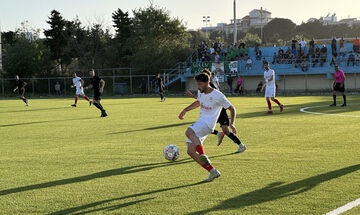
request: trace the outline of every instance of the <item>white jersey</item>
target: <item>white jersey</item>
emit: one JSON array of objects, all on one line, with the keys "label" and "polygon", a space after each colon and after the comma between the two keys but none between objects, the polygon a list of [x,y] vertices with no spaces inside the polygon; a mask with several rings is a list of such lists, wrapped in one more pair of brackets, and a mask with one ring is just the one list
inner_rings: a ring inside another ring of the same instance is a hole
[{"label": "white jersey", "polygon": [[211,83],[216,87],[214,88],[219,89],[218,80],[219,79],[215,76],[216,77],[211,77]]},{"label": "white jersey", "polygon": [[197,100],[200,102],[200,115],[198,121],[202,121],[205,122],[208,127],[212,130],[214,129],[222,108],[228,109],[231,105],[231,104],[225,96],[225,95],[218,90],[214,89],[211,93],[207,94],[198,92]]},{"label": "white jersey", "polygon": [[[264,75],[264,79],[267,80],[266,84],[266,88],[274,88],[275,90],[275,74],[274,70],[270,69],[267,72],[265,69]],[[272,76],[273,78],[270,82],[269,80]]]},{"label": "white jersey", "polygon": [[76,90],[80,90],[82,87],[81,80],[80,82],[81,78],[80,77],[76,77],[74,78],[73,79],[73,83],[76,87]]}]

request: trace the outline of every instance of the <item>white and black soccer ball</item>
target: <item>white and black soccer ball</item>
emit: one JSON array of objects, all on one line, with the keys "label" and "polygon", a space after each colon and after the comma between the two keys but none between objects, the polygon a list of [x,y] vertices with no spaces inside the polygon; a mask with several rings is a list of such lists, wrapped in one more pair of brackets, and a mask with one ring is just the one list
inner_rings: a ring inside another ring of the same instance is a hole
[{"label": "white and black soccer ball", "polygon": [[174,161],[178,159],[180,155],[180,151],[178,147],[174,145],[168,145],[164,150],[164,155],[165,159],[169,160],[170,161]]}]

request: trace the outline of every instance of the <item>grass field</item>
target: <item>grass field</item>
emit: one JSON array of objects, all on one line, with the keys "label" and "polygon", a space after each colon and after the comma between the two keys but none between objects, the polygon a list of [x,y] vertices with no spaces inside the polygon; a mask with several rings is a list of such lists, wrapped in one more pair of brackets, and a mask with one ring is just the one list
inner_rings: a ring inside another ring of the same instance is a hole
[{"label": "grass field", "polygon": [[[191,123],[197,120],[198,110],[190,112],[182,122],[177,117],[181,110],[194,100],[187,98],[170,98],[163,104],[156,98],[103,99],[103,105],[109,114],[109,118],[99,118],[100,112],[94,107],[89,107],[84,100],[79,100],[79,108],[70,107],[74,99],[44,99],[30,100],[30,107],[25,107],[21,100],[0,100],[0,214],[178,214],[243,214],[247,215],[268,214],[324,214],[360,197],[360,95],[348,96],[348,108],[330,108],[331,96],[291,97],[279,97],[280,101],[286,105],[283,114],[276,107],[273,115],[265,115],[266,103],[262,97],[230,97],[229,99],[237,109],[237,126],[240,138],[247,146],[248,150],[241,154],[232,154],[238,147],[226,137],[221,147],[216,146],[216,136],[210,135],[205,142],[205,148],[215,167],[221,171],[222,176],[211,183],[198,183],[208,177],[208,173],[190,160],[186,153],[184,131]],[[180,148],[181,156],[177,162],[168,162],[163,157],[162,151],[168,144],[175,144]],[[299,112],[300,108],[313,106],[308,111],[340,115],[317,115]],[[348,215],[360,214],[360,207],[344,213]]]}]

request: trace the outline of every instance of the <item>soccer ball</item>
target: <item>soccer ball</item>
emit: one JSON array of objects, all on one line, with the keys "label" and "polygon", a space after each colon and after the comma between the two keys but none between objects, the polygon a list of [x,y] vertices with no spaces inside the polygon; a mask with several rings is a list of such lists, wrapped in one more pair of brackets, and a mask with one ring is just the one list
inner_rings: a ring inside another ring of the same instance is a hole
[{"label": "soccer ball", "polygon": [[164,150],[164,155],[165,159],[166,159],[170,161],[174,161],[178,159],[180,155],[180,151],[177,146],[173,145],[168,145]]}]

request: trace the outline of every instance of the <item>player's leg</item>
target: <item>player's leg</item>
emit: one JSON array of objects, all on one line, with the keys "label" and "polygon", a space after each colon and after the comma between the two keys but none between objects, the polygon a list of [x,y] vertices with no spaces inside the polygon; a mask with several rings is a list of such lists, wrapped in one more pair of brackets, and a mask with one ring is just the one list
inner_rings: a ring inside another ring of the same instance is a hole
[{"label": "player's leg", "polygon": [[277,105],[278,103],[278,105],[280,108],[280,112],[284,111],[283,110],[283,106],[275,97],[271,97],[271,100],[275,102]]},{"label": "player's leg", "polygon": [[93,103],[95,107],[99,109],[101,112],[101,117],[105,117],[108,116],[100,101],[101,99],[101,93],[97,91],[94,91]]},{"label": "player's leg", "polygon": [[77,107],[78,95],[76,93],[75,98],[75,100],[73,105],[70,106],[74,107]]},{"label": "player's leg", "polygon": [[271,114],[272,114],[272,107],[270,99],[270,97],[266,97],[266,99],[268,107],[268,112],[266,113]]},{"label": "player's leg", "polygon": [[336,106],[336,91],[334,88],[333,93],[333,103],[329,106]]},{"label": "player's leg", "polygon": [[347,106],[346,100],[346,96],[344,90],[342,90],[341,93],[343,97],[343,102],[344,102],[342,106],[340,107],[344,107]]},{"label": "player's leg", "polygon": [[19,97],[26,105],[27,107],[28,105],[28,101],[25,97],[24,94],[24,90],[19,90]]},{"label": "player's leg", "polygon": [[230,132],[229,127],[226,125],[221,126],[222,129],[224,134],[226,134],[233,142],[239,146],[238,150],[234,153],[239,153],[243,152],[247,149],[246,147],[241,141],[234,133]]},{"label": "player's leg", "polygon": [[89,102],[89,106],[93,105],[92,104],[92,101],[83,93],[81,96],[87,101]]},{"label": "player's leg", "polygon": [[[187,142],[188,148],[187,152],[189,155],[191,157],[205,169],[209,172],[210,172],[210,176],[205,181],[205,182],[209,182],[213,180],[221,175],[221,173],[212,166],[210,161],[208,157],[206,156],[204,148],[202,144],[202,142],[206,137],[208,133],[203,130],[201,132],[201,124],[199,127],[199,123],[195,123],[195,124],[188,128],[185,133],[186,135],[189,139]],[[198,137],[193,129],[199,130],[200,136],[204,135],[206,132],[206,135],[201,138],[202,140]]]}]

